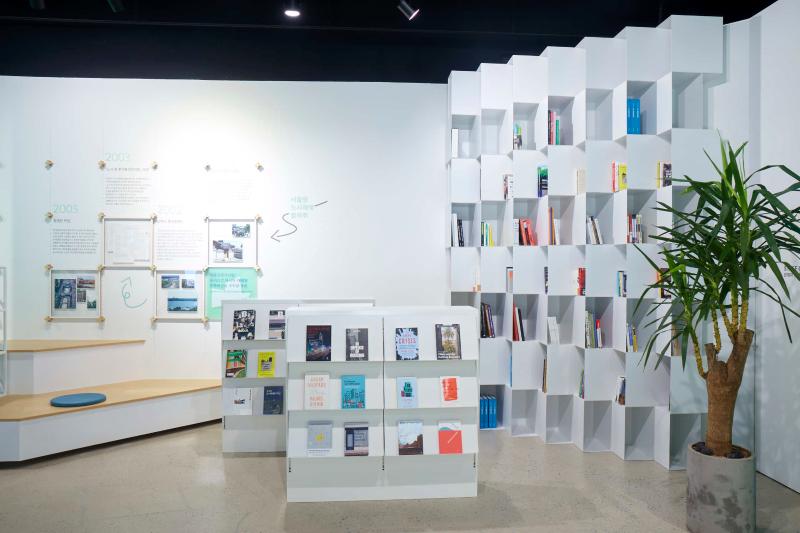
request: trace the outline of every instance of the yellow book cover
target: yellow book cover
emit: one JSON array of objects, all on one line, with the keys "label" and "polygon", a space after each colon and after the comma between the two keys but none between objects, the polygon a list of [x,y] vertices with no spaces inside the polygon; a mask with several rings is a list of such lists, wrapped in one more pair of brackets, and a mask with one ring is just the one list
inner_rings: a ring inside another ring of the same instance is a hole
[{"label": "yellow book cover", "polygon": [[493,229],[491,225],[489,225],[489,246],[494,248],[495,244],[493,236]]},{"label": "yellow book cover", "polygon": [[257,377],[275,377],[275,351],[258,351],[258,358]]},{"label": "yellow book cover", "polygon": [[627,164],[621,162],[618,167],[619,169],[619,190],[625,190],[628,188],[627,183]]}]

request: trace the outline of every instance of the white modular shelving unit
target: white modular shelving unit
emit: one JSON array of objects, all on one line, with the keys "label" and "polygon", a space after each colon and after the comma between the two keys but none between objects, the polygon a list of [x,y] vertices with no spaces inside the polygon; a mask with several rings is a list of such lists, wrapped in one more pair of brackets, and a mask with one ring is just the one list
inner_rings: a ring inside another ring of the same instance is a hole
[{"label": "white modular shelving unit", "polygon": [[[296,308],[288,310],[287,457],[287,501],[323,501],[411,499],[477,496],[478,414],[478,325],[475,310],[463,307],[407,307],[402,308],[342,309],[310,309]],[[460,324],[461,360],[437,360],[435,324]],[[306,328],[313,325],[331,326],[331,361],[306,361]],[[305,376],[309,371],[329,374],[328,409],[305,409]],[[399,455],[397,423],[408,420],[422,421],[423,453],[419,455]],[[342,375],[365,375],[365,409],[341,409],[341,379]],[[333,424],[331,452],[323,456],[310,456],[307,450],[308,424],[314,420]],[[369,428],[369,451],[367,456],[344,456],[344,426],[348,423],[366,423]],[[461,421],[463,454],[439,454],[437,433],[439,421]],[[395,360],[395,329],[416,327],[418,332],[419,361]],[[345,354],[345,332],[346,328],[368,328],[368,361],[347,361]],[[417,380],[418,406],[412,409],[398,407],[396,377],[413,377]],[[443,376],[460,376],[459,401],[452,405],[442,406],[438,380]]]},{"label": "white modular shelving unit", "polygon": [[[280,339],[269,339],[269,322],[270,312],[283,312],[283,320],[288,309],[300,307],[307,308],[354,308],[371,307],[375,304],[373,299],[331,300],[299,300],[225,300],[222,304],[221,336],[222,380],[223,389],[250,389],[252,414],[226,414],[225,395],[223,390],[223,452],[281,452],[286,450],[287,377],[286,334]],[[233,315],[236,310],[252,310],[256,312],[255,339],[233,339]],[[226,378],[226,360],[228,350],[244,350],[248,351],[246,377]],[[281,415],[263,415],[264,388],[268,386],[283,386],[283,409]],[[275,377],[257,377],[258,354],[261,350],[275,352]]]},{"label": "white modular shelving unit", "polygon": [[[672,221],[656,210],[657,202],[686,207],[692,200],[676,186],[657,186],[658,162],[672,162],[672,176],[713,177],[714,173],[702,150],[717,154],[718,136],[710,127],[707,92],[711,78],[723,71],[721,17],[672,16],[657,28],[626,27],[614,38],[585,38],[575,48],[549,47],[539,56],[513,56],[507,64],[482,64],[477,72],[451,72],[448,82],[450,128],[458,129],[459,150],[447,147],[451,211],[463,222],[464,246],[453,246],[450,217],[447,222],[452,304],[480,307],[481,302],[491,304],[495,338],[481,338],[480,391],[498,396],[498,425],[513,435],[536,435],[548,442],[571,442],[584,451],[612,451],[624,459],[652,459],[669,468],[683,468],[687,442],[699,439],[705,420],[703,384],[691,366],[683,369],[679,358],[665,357],[655,371],[652,361],[643,369],[640,353],[626,348],[626,325],[636,325],[640,350],[652,333],[636,301],[646,286],[657,278],[642,254],[657,259],[659,246],[647,237]],[[601,322],[603,349],[585,346],[585,311],[590,310]],[[537,246],[514,245],[513,219],[532,219]],[[627,134],[627,98],[640,98],[642,134]],[[627,215],[642,214],[645,242],[636,246],[627,242]],[[547,110],[557,111],[562,122],[562,145],[548,145]],[[614,192],[611,180],[611,162],[627,163],[627,189]],[[527,340],[512,341],[514,305],[520,309]],[[604,244],[588,244],[586,218],[596,217]],[[560,221],[559,245],[548,245],[550,208]],[[484,220],[493,226],[495,247],[480,246],[480,228]],[[548,167],[548,195],[538,197],[537,178],[539,165]],[[615,402],[617,378],[626,377],[626,405]],[[547,317],[557,318],[560,345],[554,344],[548,334]],[[627,272],[627,296],[617,295],[616,272]],[[577,270],[586,268],[585,295],[578,295]],[[504,197],[504,175],[513,174],[513,195]],[[514,131],[522,131],[521,144],[513,144]],[[513,268],[513,283],[506,282],[506,268]],[[578,395],[582,377],[584,394]]]}]

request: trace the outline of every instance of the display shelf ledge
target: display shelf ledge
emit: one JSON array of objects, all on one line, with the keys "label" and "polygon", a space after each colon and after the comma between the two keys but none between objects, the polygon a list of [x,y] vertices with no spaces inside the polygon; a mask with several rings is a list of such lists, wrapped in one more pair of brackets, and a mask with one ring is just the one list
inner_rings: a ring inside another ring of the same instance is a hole
[{"label": "display shelf ledge", "polygon": [[37,339],[29,339],[25,340],[7,340],[7,351],[10,353],[35,353],[97,347],[132,344],[141,344],[145,343],[145,339],[111,339],[77,340]]}]

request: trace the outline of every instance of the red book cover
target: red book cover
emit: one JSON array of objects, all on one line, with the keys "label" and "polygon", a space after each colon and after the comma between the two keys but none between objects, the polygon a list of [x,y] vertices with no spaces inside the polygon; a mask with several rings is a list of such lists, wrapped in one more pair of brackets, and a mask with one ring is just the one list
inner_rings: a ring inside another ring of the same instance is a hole
[{"label": "red book cover", "polygon": [[461,422],[441,422],[439,425],[438,437],[439,441],[439,454],[463,454],[462,439]]},{"label": "red book cover", "polygon": [[458,377],[454,376],[447,376],[440,379],[441,385],[442,401],[445,403],[458,401],[459,397],[458,384]]},{"label": "red book cover", "polygon": [[536,245],[536,238],[533,232],[533,225],[531,219],[527,218],[529,219],[526,219],[527,223],[526,230],[528,242],[529,245]]},{"label": "red book cover", "polygon": [[517,316],[517,308],[515,304],[514,306],[513,319],[513,323],[512,340],[516,341],[520,340],[519,337],[518,329]]}]

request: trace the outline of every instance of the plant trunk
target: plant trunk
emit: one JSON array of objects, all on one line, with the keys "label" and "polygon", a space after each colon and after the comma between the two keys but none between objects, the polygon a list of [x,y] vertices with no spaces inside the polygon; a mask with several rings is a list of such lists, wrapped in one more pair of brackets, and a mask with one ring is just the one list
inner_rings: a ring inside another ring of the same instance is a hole
[{"label": "plant trunk", "polygon": [[742,335],[738,335],[727,361],[721,361],[716,359],[716,351],[713,344],[706,345],[709,364],[706,380],[708,399],[706,446],[712,450],[715,456],[725,456],[732,452],[732,430],[735,405],[742,379],[746,361],[754,334],[752,330],[746,330]]}]

